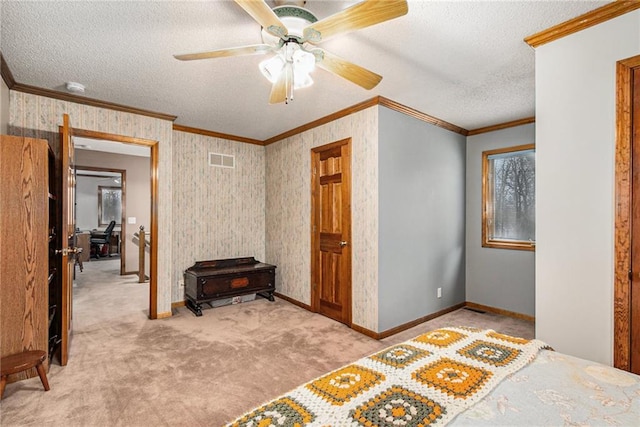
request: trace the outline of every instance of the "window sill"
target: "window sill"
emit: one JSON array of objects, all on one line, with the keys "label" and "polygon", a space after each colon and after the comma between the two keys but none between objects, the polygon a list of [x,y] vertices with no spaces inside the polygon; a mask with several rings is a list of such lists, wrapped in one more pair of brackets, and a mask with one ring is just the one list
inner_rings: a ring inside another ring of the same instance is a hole
[{"label": "window sill", "polygon": [[535,251],[535,243],[528,242],[512,241],[491,240],[487,242],[483,242],[482,247],[488,248],[503,249],[520,250],[531,251]]}]

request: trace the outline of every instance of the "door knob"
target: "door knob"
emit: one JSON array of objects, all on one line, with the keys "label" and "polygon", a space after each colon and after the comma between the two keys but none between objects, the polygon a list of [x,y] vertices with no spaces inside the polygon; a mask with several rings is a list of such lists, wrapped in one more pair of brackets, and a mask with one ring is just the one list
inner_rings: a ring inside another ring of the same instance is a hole
[{"label": "door knob", "polygon": [[342,247],[346,246],[349,243],[346,241],[340,241],[339,245]]},{"label": "door knob", "polygon": [[55,250],[55,254],[61,254],[67,256],[71,254],[77,254],[79,251],[80,250],[76,247],[71,247],[69,248],[59,249]]}]

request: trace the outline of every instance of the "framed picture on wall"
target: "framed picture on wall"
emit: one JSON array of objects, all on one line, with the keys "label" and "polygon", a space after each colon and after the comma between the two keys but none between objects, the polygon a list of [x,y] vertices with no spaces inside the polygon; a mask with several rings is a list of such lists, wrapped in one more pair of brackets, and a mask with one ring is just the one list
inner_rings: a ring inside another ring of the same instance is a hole
[{"label": "framed picture on wall", "polygon": [[122,190],[120,187],[98,186],[98,206],[99,226],[106,226],[114,219],[119,226],[121,224],[122,208]]}]

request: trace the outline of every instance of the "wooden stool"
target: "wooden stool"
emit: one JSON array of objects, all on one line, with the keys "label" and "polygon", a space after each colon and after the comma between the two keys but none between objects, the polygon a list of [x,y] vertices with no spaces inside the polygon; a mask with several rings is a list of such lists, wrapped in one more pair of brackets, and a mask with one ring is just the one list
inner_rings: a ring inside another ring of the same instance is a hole
[{"label": "wooden stool", "polygon": [[35,367],[37,371],[46,392],[50,389],[43,364],[43,363],[47,356],[46,352],[39,350],[33,350],[4,357],[0,361],[0,399],[2,398],[6,384],[7,378],[9,375],[21,372]]}]

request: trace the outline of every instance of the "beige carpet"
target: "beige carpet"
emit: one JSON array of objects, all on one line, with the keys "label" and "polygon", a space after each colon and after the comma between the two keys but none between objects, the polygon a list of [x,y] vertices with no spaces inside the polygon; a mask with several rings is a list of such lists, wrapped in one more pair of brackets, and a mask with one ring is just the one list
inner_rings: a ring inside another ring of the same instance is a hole
[{"label": "beige carpet", "polygon": [[185,308],[176,309],[172,318],[152,321],[147,320],[148,284],[138,284],[136,276],[117,276],[117,260],[85,263],[85,272],[78,273],[74,299],[74,332],[69,363],[65,368],[54,363],[49,373],[50,391],[45,393],[37,378],[7,385],[5,396],[0,405],[0,425],[5,426],[33,425],[62,426],[219,426],[256,406],[324,373],[395,343],[403,341],[426,331],[448,325],[463,325],[491,328],[503,333],[533,338],[534,326],[529,322],[465,310],[459,310],[381,341],[373,340],[325,317],[311,313],[278,299],[273,304],[261,298],[251,302],[205,310],[202,317],[197,318]]}]

